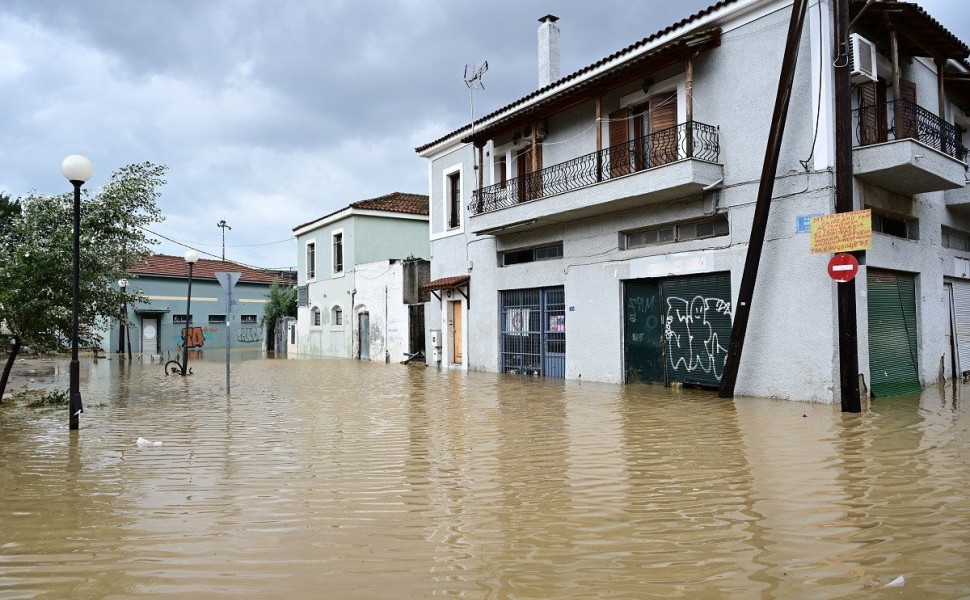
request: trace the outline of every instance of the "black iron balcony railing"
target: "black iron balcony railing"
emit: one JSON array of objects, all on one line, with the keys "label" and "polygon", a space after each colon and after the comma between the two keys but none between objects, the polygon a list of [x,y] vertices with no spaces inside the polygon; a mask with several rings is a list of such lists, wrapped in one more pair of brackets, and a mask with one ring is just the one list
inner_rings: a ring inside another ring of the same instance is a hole
[{"label": "black iron balcony railing", "polygon": [[962,144],[962,137],[957,127],[909,100],[901,99],[882,104],[860,107],[854,111],[857,145],[862,146],[884,142],[890,139],[898,140],[911,138],[962,161],[966,160],[968,149]]},{"label": "black iron balcony railing", "polygon": [[687,158],[716,162],[719,158],[719,139],[717,127],[692,121],[652,133],[652,134],[579,157],[475,191],[468,209],[473,216],[532,200],[578,189],[597,183]]}]

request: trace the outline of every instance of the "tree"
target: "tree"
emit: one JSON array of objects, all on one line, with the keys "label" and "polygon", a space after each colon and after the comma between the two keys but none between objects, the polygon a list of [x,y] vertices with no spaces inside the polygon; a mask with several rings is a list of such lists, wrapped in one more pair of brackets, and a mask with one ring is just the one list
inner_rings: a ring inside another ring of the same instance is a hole
[{"label": "tree", "polygon": [[267,303],[264,308],[261,325],[266,326],[267,330],[268,348],[275,351],[275,331],[277,319],[284,316],[297,317],[297,291],[295,287],[282,284],[277,279],[271,286],[267,298]]},{"label": "tree", "polygon": [[[17,200],[20,210],[12,211],[0,231],[0,249],[7,249],[0,264],[0,319],[11,333],[10,352],[0,377],[0,399],[4,391],[16,357],[25,345],[42,352],[61,351],[69,346],[72,324],[73,240],[73,192],[55,196],[32,194]],[[81,207],[80,257],[79,338],[81,346],[95,346],[109,318],[128,319],[121,311],[122,304],[145,300],[139,293],[116,290],[113,284],[128,273],[133,265],[147,256],[154,241],[146,237],[143,227],[164,219],[156,204],[166,168],[146,162],[127,166],[117,170],[92,198],[84,189]]]}]

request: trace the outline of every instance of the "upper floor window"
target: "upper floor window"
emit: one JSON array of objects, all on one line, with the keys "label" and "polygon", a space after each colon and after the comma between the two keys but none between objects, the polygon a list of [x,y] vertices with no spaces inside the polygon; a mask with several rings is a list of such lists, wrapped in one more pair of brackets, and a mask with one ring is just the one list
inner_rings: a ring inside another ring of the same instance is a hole
[{"label": "upper floor window", "polygon": [[640,170],[670,163],[679,159],[680,147],[679,132],[677,126],[677,112],[678,100],[676,92],[667,92],[652,95],[640,104],[621,108],[609,114],[609,177],[621,176]]},{"label": "upper floor window", "polygon": [[877,211],[873,208],[872,213],[872,228],[873,232],[889,235],[896,237],[915,240],[919,240],[919,223],[918,219],[901,217]]},{"label": "upper floor window", "polygon": [[521,250],[508,251],[501,253],[501,262],[502,266],[547,260],[557,259],[563,257],[563,244],[561,242],[551,245]]},{"label": "upper floor window", "polygon": [[447,188],[446,192],[447,196],[448,211],[447,215],[448,221],[448,228],[452,229],[460,227],[461,223],[461,175],[459,171],[447,175]]},{"label": "upper floor window", "polygon": [[729,235],[729,224],[726,216],[720,215],[713,218],[682,223],[672,224],[636,231],[621,234],[621,249],[628,249],[668,243]]},{"label": "upper floor window", "polygon": [[310,242],[306,244],[306,278],[311,279],[315,278],[315,242]]},{"label": "upper floor window", "polygon": [[948,248],[966,252],[970,250],[970,233],[966,233],[944,227],[942,229],[942,246]]},{"label": "upper floor window", "polygon": [[340,232],[336,232],[332,235],[333,255],[333,273],[342,273],[344,269],[343,248],[343,235],[341,230]]}]

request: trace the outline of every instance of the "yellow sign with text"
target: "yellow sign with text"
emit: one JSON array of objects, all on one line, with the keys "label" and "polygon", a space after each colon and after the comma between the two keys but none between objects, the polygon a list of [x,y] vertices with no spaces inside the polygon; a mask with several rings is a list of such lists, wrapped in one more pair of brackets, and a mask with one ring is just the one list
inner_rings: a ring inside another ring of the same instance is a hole
[{"label": "yellow sign with text", "polygon": [[810,246],[812,253],[818,254],[847,252],[870,249],[872,245],[872,232],[871,211],[867,209],[859,211],[824,215],[813,217],[811,221]]}]

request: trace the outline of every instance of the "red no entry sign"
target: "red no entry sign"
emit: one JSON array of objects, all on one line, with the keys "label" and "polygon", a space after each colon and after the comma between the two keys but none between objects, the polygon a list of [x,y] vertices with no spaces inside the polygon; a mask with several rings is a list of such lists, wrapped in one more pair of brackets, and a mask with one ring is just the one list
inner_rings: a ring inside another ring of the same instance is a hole
[{"label": "red no entry sign", "polygon": [[853,279],[857,275],[859,268],[859,264],[857,260],[853,255],[845,253],[838,253],[831,258],[828,264],[828,273],[831,278],[838,282],[847,282]]}]

